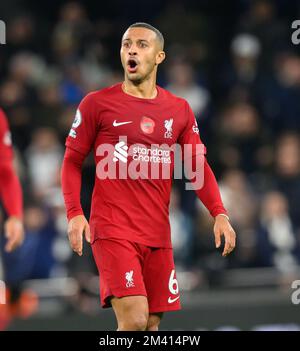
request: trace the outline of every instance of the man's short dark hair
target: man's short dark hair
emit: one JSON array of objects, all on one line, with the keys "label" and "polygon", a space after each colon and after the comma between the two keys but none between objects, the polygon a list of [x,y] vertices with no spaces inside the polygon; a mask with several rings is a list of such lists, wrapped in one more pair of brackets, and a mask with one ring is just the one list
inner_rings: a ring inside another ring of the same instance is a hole
[{"label": "man's short dark hair", "polygon": [[146,28],[154,32],[155,32],[156,35],[161,45],[162,49],[164,48],[164,38],[162,34],[158,29],[147,23],[143,22],[138,22],[129,26],[128,29],[131,28]]}]

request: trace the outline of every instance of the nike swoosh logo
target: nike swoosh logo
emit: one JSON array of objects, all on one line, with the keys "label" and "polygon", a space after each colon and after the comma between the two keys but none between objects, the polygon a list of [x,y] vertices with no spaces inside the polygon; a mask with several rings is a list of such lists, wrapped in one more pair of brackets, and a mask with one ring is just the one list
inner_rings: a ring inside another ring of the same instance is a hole
[{"label": "nike swoosh logo", "polygon": [[127,124],[132,123],[132,121],[120,122],[118,122],[115,120],[114,119],[113,126],[116,127]]},{"label": "nike swoosh logo", "polygon": [[177,296],[177,297],[173,299],[170,297],[168,299],[168,303],[170,303],[170,304],[175,302],[175,301],[179,299],[180,296]]}]

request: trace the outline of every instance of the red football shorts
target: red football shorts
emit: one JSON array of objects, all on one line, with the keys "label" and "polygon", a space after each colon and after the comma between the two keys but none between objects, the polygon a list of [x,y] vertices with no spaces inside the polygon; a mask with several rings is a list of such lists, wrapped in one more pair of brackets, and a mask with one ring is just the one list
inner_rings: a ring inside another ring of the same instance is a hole
[{"label": "red football shorts", "polygon": [[93,255],[99,272],[100,280],[100,288],[101,304],[103,308],[111,307],[110,298],[114,296],[119,298],[121,297],[138,295],[147,296],[149,308],[149,313],[177,310],[181,309],[178,285],[176,278],[175,268],[172,249],[150,247],[129,241],[120,239],[97,239],[92,245]]}]

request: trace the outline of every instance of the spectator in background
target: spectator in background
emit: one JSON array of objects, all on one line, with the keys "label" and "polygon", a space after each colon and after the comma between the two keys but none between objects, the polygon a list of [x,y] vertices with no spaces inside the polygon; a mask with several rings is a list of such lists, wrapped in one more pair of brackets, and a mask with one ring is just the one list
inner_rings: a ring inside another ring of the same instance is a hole
[{"label": "spectator in background", "polygon": [[26,87],[26,89],[33,89],[34,87],[38,87],[41,82],[43,82],[46,69],[46,65],[44,61],[41,56],[31,53],[27,51],[23,51],[13,56],[10,62],[9,69],[9,74],[11,79]]},{"label": "spectator in background", "polygon": [[223,98],[230,98],[235,101],[253,102],[255,99],[256,88],[258,84],[259,74],[259,56],[261,52],[261,48],[259,40],[255,36],[245,33],[240,33],[231,41],[231,61],[224,68],[219,82],[221,91],[224,95]]},{"label": "spectator in background", "polygon": [[266,194],[262,200],[260,220],[259,227],[257,231],[257,262],[259,266],[276,267],[282,274],[287,275],[297,272],[300,261],[300,232],[296,233],[289,214],[288,207],[288,202],[286,198],[282,193],[273,191]]},{"label": "spectator in background", "polygon": [[31,144],[26,151],[26,158],[29,169],[29,176],[33,194],[39,199],[46,201],[48,196],[54,188],[59,187],[59,176],[60,168],[63,156],[63,150],[55,131],[49,128],[40,128],[34,132]]},{"label": "spectator in background", "polygon": [[266,79],[260,89],[262,111],[263,111],[266,121],[267,127],[272,130],[274,134],[278,134],[288,130],[296,130],[300,131],[300,125],[299,121],[300,111],[300,59],[296,54],[289,52],[282,52],[275,57],[273,61],[274,65],[274,72],[273,76]]},{"label": "spectator in background", "polygon": [[172,242],[173,244],[174,258],[176,261],[178,270],[186,269],[191,267],[193,262],[194,250],[194,244],[195,240],[193,230],[193,226],[192,219],[188,215],[184,214],[180,208],[180,198],[179,200],[180,193],[174,186],[171,194],[170,205],[170,221]]},{"label": "spectator in background", "polygon": [[53,224],[53,219],[40,204],[35,204],[32,200],[32,204],[24,210],[24,222],[26,233],[25,239],[22,246],[11,254],[3,253],[3,260],[6,269],[6,273],[5,280],[10,288],[9,293],[9,304],[5,306],[5,310],[0,313],[0,331],[1,329],[1,316],[2,318],[3,327],[9,324],[14,317],[23,318],[28,318],[37,311],[39,303],[38,295],[33,291],[24,286],[25,281],[31,279],[48,279],[54,272],[55,261],[53,254],[53,242],[56,235],[56,231]]},{"label": "spectator in background", "polygon": [[291,219],[296,228],[300,229],[300,208],[299,204],[300,194],[300,138],[299,134],[293,133],[287,133],[278,140],[275,156],[275,170],[274,187],[284,194],[288,202],[290,210]]},{"label": "spectator in background", "polygon": [[23,246],[12,254],[11,255],[5,254],[3,258],[5,263],[5,266],[8,267],[6,279],[10,285],[19,284],[27,279],[44,278],[48,278],[54,265],[54,260],[52,252],[52,243],[56,235],[56,231],[53,224],[53,219],[49,214],[45,212],[43,207],[39,203],[38,205],[31,203],[33,204],[26,208],[24,212],[24,223],[26,231],[26,237]]},{"label": "spectator in background", "polygon": [[8,67],[8,72],[7,79],[0,85],[0,104],[5,108],[9,115],[11,128],[16,146],[22,149],[28,146],[33,120],[30,109],[36,101],[36,91],[35,89],[41,79],[45,68],[43,61],[40,57],[29,52],[20,52],[11,57]]},{"label": "spectator in background", "polygon": [[222,168],[240,168],[245,172],[250,173],[259,168],[261,160],[260,161],[259,154],[260,148],[263,147],[267,140],[261,124],[261,118],[256,108],[251,104],[240,101],[227,106],[223,111],[217,121],[216,129],[219,139],[217,152]]},{"label": "spectator in background", "polygon": [[52,34],[52,48],[55,61],[60,64],[67,63],[71,59],[77,58],[81,53],[81,51],[85,44],[85,40],[89,37],[91,27],[84,8],[79,2],[68,2],[61,7],[60,12],[60,19],[56,24]]},{"label": "spectator in background", "polygon": [[36,24],[32,16],[31,17],[28,13],[24,13],[14,17],[9,21],[7,31],[8,40],[7,41],[8,46],[7,47],[7,52],[9,56],[13,55],[18,52],[25,50],[35,51],[40,46],[37,44],[41,44],[37,39],[38,32],[36,29]]},{"label": "spectator in background", "polygon": [[229,170],[224,175],[220,183],[220,189],[225,205],[228,209],[228,213],[230,213],[232,223],[236,227],[239,234],[239,249],[236,253],[233,259],[236,262],[232,263],[237,267],[245,267],[253,265],[255,254],[255,235],[252,224],[256,222],[257,200],[254,191],[249,182],[245,174],[239,170]]},{"label": "spectator in background", "polygon": [[62,98],[63,103],[69,104],[76,104],[80,102],[84,95],[85,90],[83,78],[81,73],[80,66],[78,62],[74,61],[75,62],[68,62],[65,67],[64,77],[61,83],[60,88],[60,94]]},{"label": "spectator in background", "polygon": [[170,91],[176,95],[181,97],[187,100],[197,118],[201,121],[204,113],[207,109],[209,104],[210,99],[210,95],[208,90],[204,87],[200,85],[196,82],[195,75],[192,66],[185,62],[176,62],[176,61],[169,65],[168,70],[168,84],[165,88]]},{"label": "spectator in background", "polygon": [[34,112],[34,123],[37,128],[46,126],[53,128],[57,128],[60,122],[60,116],[62,112],[63,108],[62,99],[59,89],[58,83],[54,81],[50,82],[40,85],[38,92],[38,102],[35,108]]},{"label": "spectator in background", "polygon": [[249,2],[249,10],[246,15],[241,17],[240,23],[238,25],[238,31],[250,33],[256,37],[257,37],[261,44],[261,58],[260,63],[266,70],[270,69],[270,63],[275,54],[284,48],[288,44],[289,40],[288,26],[280,19],[279,19],[275,2],[271,0],[255,0]]},{"label": "spectator in background", "polygon": [[256,240],[253,225],[256,221],[257,211],[257,199],[254,190],[248,180],[246,174],[237,169],[232,169],[225,172],[219,183],[221,195],[230,215],[232,224],[236,227],[239,234],[239,238],[238,249],[231,258],[225,261],[219,259],[219,255],[215,251],[214,244],[211,238],[211,222],[205,214],[205,209],[201,203],[197,200],[197,213],[195,230],[197,234],[195,245],[197,254],[196,259],[198,265],[208,273],[210,284],[218,284],[219,273],[226,268],[231,268],[252,267],[255,265],[256,253]]},{"label": "spectator in background", "polygon": [[[80,68],[84,82],[86,92],[97,90],[107,85],[110,79],[112,79],[113,72],[110,66],[106,64],[107,54],[105,47],[99,42],[93,42],[86,48],[84,57],[80,64]],[[114,82],[117,83],[119,78]],[[108,84],[113,85],[114,83]]]}]

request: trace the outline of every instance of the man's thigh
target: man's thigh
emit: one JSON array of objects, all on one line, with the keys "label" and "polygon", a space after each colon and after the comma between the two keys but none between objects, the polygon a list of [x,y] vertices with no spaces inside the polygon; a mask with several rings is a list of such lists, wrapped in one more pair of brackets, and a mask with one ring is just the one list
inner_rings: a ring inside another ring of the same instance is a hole
[{"label": "man's thigh", "polygon": [[181,309],[178,283],[177,281],[172,249],[156,248],[152,248],[152,250],[145,260],[143,271],[144,281],[148,297],[149,311],[150,314],[160,312],[177,310]]},{"label": "man's thigh", "polygon": [[137,296],[127,296],[119,298],[115,297],[111,297],[111,303],[115,313],[118,321],[122,321],[134,316],[142,315],[146,317],[148,320],[148,313],[149,315],[147,297],[143,296]]},{"label": "man's thigh", "polygon": [[101,304],[103,308],[111,307],[111,301],[112,297],[121,298],[127,296],[138,296],[147,297],[147,293],[145,287],[142,272],[143,256],[138,245],[125,240],[97,239],[92,245],[93,255],[99,272],[100,280],[100,286]]}]

